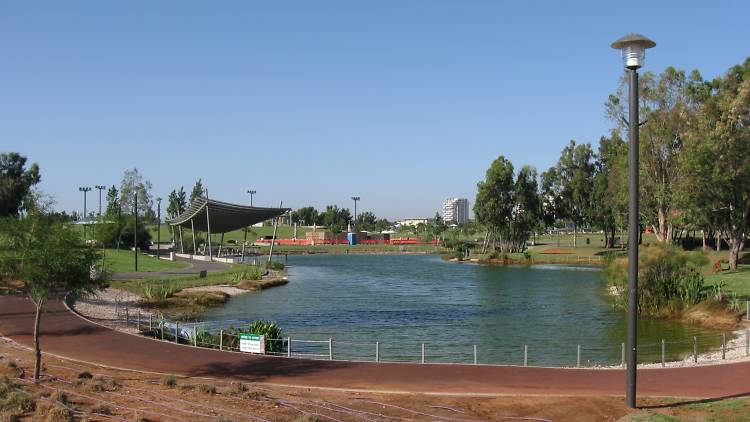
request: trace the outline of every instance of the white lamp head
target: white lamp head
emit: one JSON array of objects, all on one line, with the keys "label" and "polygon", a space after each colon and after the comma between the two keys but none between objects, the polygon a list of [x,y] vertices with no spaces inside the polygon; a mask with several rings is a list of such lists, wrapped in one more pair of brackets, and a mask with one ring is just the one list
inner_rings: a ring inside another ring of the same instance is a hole
[{"label": "white lamp head", "polygon": [[630,33],[611,44],[612,48],[621,50],[625,67],[629,69],[637,69],[643,66],[645,61],[645,49],[655,47],[656,43],[650,39],[640,34],[634,33]]}]

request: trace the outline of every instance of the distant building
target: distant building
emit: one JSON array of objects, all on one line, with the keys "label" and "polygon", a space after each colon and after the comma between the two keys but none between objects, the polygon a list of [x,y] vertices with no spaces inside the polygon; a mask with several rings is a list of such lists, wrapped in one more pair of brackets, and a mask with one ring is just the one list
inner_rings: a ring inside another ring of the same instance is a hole
[{"label": "distant building", "polygon": [[447,198],[443,204],[443,219],[446,224],[452,222],[456,224],[462,224],[469,220],[469,201],[465,198]]},{"label": "distant building", "polygon": [[434,219],[424,218],[409,218],[402,220],[398,221],[395,223],[397,227],[412,226],[417,226],[420,224],[429,224],[435,221],[432,220]]}]

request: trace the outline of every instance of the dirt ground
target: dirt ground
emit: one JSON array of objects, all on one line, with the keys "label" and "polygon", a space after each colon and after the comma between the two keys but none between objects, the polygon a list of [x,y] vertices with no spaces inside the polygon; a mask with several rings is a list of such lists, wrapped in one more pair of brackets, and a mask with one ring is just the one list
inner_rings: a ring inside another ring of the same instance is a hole
[{"label": "dirt ground", "polygon": [[[14,390],[29,392],[36,403],[37,410],[5,410],[0,420],[11,420],[11,414],[22,420],[68,420],[61,416],[67,414],[77,420],[106,421],[110,420],[141,421],[195,421],[210,420],[233,421],[501,421],[507,420],[556,421],[677,420],[745,420],[750,414],[750,399],[737,399],[708,403],[693,402],[681,404],[679,399],[645,399],[640,402],[650,408],[633,413],[626,410],[621,397],[550,397],[528,396],[470,397],[364,393],[296,388],[197,378],[174,378],[175,385],[168,385],[170,376],[109,369],[48,356],[44,358],[43,379],[38,385],[32,382],[33,355],[29,350],[5,339],[0,339],[0,380]],[[61,391],[66,398],[60,402]]]}]

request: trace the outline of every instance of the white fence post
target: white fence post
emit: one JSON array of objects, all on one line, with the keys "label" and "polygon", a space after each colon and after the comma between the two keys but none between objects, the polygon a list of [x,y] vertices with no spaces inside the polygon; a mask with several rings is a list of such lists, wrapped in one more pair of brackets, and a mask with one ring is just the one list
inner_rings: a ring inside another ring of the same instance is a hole
[{"label": "white fence post", "polygon": [[329,360],[333,360],[333,342],[332,338],[329,338],[329,342],[328,340],[329,346]]},{"label": "white fence post", "polygon": [[581,363],[581,347],[579,343],[577,346],[577,362],[576,366],[579,367],[580,367]]},{"label": "white fence post", "polygon": [[475,343],[473,346],[473,353],[474,361],[474,365],[477,365],[478,361],[477,356],[477,346]]},{"label": "white fence post", "polygon": [[666,358],[665,353],[666,355],[666,346],[665,341],[663,338],[661,341],[661,366],[664,367],[665,367],[665,362]]},{"label": "white fence post", "polygon": [[424,364],[425,362],[425,345],[423,342],[421,345],[421,363]]},{"label": "white fence post", "polygon": [[290,336],[288,337],[287,338],[287,346],[288,344],[287,351],[287,357],[291,357],[292,349],[292,341]]},{"label": "white fence post", "polygon": [[528,345],[525,344],[524,347],[524,366],[527,366],[528,364]]},{"label": "white fence post", "polygon": [[375,345],[375,362],[379,362],[379,342],[376,342]]},{"label": "white fence post", "polygon": [[222,328],[220,331],[220,336],[219,343],[220,351],[223,351],[223,335],[224,333]]}]

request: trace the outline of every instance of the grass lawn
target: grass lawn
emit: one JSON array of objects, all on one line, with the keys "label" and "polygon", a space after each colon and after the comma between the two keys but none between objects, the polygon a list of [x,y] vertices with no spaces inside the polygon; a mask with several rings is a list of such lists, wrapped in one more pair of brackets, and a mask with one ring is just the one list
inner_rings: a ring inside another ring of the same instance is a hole
[{"label": "grass lawn", "polygon": [[153,286],[168,285],[180,289],[192,287],[216,285],[221,284],[233,284],[232,275],[241,271],[248,265],[242,264],[233,264],[232,266],[222,271],[207,274],[206,278],[200,278],[198,274],[193,274],[177,276],[150,278],[138,280],[115,280],[110,282],[111,287],[126,290],[137,294],[141,294],[145,286]]},{"label": "grass lawn", "polygon": [[[134,251],[126,250],[106,249],[104,257],[105,265],[109,272],[134,272]],[[146,255],[140,254],[138,257],[138,272],[150,272],[185,268],[189,267],[189,263],[172,261],[161,259],[157,259]]]},{"label": "grass lawn", "polygon": [[640,410],[627,420],[635,422],[661,422],[684,421],[723,421],[727,422],[734,421],[746,421],[750,411],[750,398],[746,397],[732,398],[702,401],[696,400],[683,400],[675,398],[655,399],[648,398],[644,400],[649,405],[659,404],[657,408]]}]

